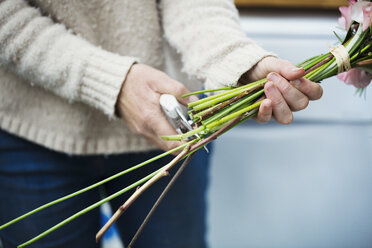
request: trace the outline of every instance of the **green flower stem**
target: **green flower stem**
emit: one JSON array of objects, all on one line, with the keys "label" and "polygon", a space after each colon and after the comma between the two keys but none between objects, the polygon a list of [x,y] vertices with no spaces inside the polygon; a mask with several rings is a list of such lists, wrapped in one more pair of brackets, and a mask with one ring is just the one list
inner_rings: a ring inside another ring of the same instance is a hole
[{"label": "green flower stem", "polygon": [[[217,112],[208,118],[201,121],[202,125],[206,126],[206,125],[211,123],[229,114],[233,113],[233,111],[237,111],[246,107],[252,104],[252,100],[246,98],[248,98],[249,97],[241,99],[238,101],[233,103],[229,106],[224,109],[223,109],[218,112]],[[213,129],[209,129],[209,131],[213,132],[216,128],[215,126]]]},{"label": "green flower stem", "polygon": [[[355,67],[361,67],[367,69],[369,67],[370,71],[372,68],[372,56],[367,56],[363,58],[354,62]],[[372,73],[371,71],[370,73]]]},{"label": "green flower stem", "polygon": [[299,64],[297,64],[297,67],[302,67],[302,69],[305,65],[306,66],[308,65],[305,63],[310,63],[319,58],[319,56],[315,56],[313,57],[312,57],[304,61]]},{"label": "green flower stem", "polygon": [[188,97],[188,96],[201,94],[206,93],[219,91],[226,90],[230,90],[236,88],[234,87],[226,87],[222,88],[212,89],[206,90],[202,90],[189,93],[182,96],[182,98]]},{"label": "green flower stem", "polygon": [[[357,66],[361,64],[369,65],[371,64],[372,54],[361,58],[355,59],[357,60],[353,61],[353,65],[356,65]],[[360,63],[361,62],[363,63]]]},{"label": "green flower stem", "polygon": [[[315,70],[306,75],[306,78],[318,82],[328,77],[336,75],[335,73],[337,73],[336,68],[337,70],[337,65],[335,61],[335,58],[332,58],[329,62],[319,67]],[[349,40],[343,44],[348,51],[349,54],[351,58],[351,61],[356,58],[359,54],[360,53],[353,54],[361,44],[368,32],[363,32],[363,34],[360,26],[358,30],[354,36]],[[368,49],[369,44],[368,44],[366,49]],[[318,58],[321,59],[322,55]],[[329,52],[328,55],[330,54]]]},{"label": "green flower stem", "polygon": [[312,80],[318,82],[317,80],[313,80],[318,76],[320,75],[318,74],[324,71],[324,69],[325,69],[329,67],[335,60],[335,58],[332,58],[332,59],[323,65],[308,73],[304,76],[306,78],[310,80]]},{"label": "green flower stem", "polygon": [[229,124],[233,121],[228,121],[230,122],[223,123],[214,127],[209,130],[209,133],[210,135],[216,133],[220,130],[226,126],[231,125]]},{"label": "green flower stem", "polygon": [[197,123],[201,121],[204,124],[208,118],[209,119],[218,113],[225,110],[226,109],[230,109],[231,111],[231,107],[246,98],[251,96],[256,92],[263,88],[263,85],[259,85],[249,90],[245,90],[241,93],[240,94],[222,102],[221,103],[216,105],[207,112],[206,112],[201,116],[197,122],[194,118],[194,120]]},{"label": "green flower stem", "polygon": [[326,54],[318,56],[318,57],[304,66],[301,67],[305,70],[307,70],[309,69],[321,61],[327,58],[330,54],[331,53],[326,53]]},{"label": "green flower stem", "polygon": [[210,101],[210,100],[215,99],[225,94],[227,94],[231,92],[233,90],[228,90],[230,91],[227,91],[217,94],[206,97],[190,103],[188,104],[188,108],[193,108],[195,106],[205,102]]},{"label": "green flower stem", "polygon": [[306,70],[305,71],[305,75],[308,74],[318,68],[322,66],[328,62],[335,56],[332,55],[327,56],[325,59],[324,59],[319,62],[310,68]]},{"label": "green flower stem", "polygon": [[[18,246],[18,248],[25,247],[35,242],[56,230],[84,214],[92,210],[113,199],[149,180],[165,169],[169,165],[167,164],[159,169],[138,181],[123,189],[119,191],[84,209],[66,219],[54,226],[28,241]],[[186,147],[190,145],[196,141],[196,139],[171,150],[174,152],[181,149]],[[186,157],[193,153],[204,146],[196,146],[193,151],[188,154],[187,155],[183,154],[181,159],[177,160],[181,160]],[[167,156],[170,151],[166,153],[168,154],[162,153]]]},{"label": "green flower stem", "polygon": [[60,198],[48,203],[41,206],[29,212],[24,214],[19,217],[8,222],[0,226],[0,230],[1,230],[27,217],[42,210],[54,205],[65,200],[66,200],[83,193],[99,186],[103,184],[119,177],[130,172],[150,163],[170,154],[186,147],[186,146],[191,144],[195,142],[195,140],[186,143],[180,146],[169,151],[163,153],[146,161],[116,174],[101,181],[80,190],[66,196]]},{"label": "green flower stem", "polygon": [[[45,231],[39,235],[28,241],[18,246],[19,248],[27,246],[33,243],[49,234],[75,219],[86,213],[115,198],[132,189],[149,180],[155,176],[163,170],[168,164],[136,182],[125,188],[117,192],[86,208],[73,215],[54,226]],[[146,165],[143,163],[149,163],[155,160],[170,154],[171,153],[179,150],[191,145],[200,139],[195,139],[182,145],[167,152],[161,154],[149,160],[129,169],[132,169],[140,165]],[[182,156],[181,160],[187,156]],[[113,179],[112,177],[107,179]],[[114,176],[119,175],[119,173]]]},{"label": "green flower stem", "polygon": [[164,136],[160,137],[164,140],[173,141],[180,141],[185,139],[196,134],[205,130],[205,127],[203,126],[201,126],[188,132],[183,134],[167,136]]},{"label": "green flower stem", "polygon": [[348,48],[349,54],[350,54],[354,53],[359,47],[360,45],[363,41],[365,37],[368,33],[367,31],[363,32],[362,30],[362,26],[359,26],[359,27],[356,33],[352,39],[351,39],[350,43],[346,45],[347,50]]},{"label": "green flower stem", "polygon": [[186,147],[181,153],[170,162],[164,166],[156,172],[157,174],[148,181],[131,196],[118,210],[113,216],[97,234],[96,239],[99,240],[102,236],[108,229],[120,216],[139,196],[144,191],[156,181],[165,175],[167,171],[179,161],[185,158],[190,156],[198,150],[205,146],[212,141],[222,134],[233,125],[241,119],[241,117],[237,117],[237,118],[227,125],[219,130],[215,133],[190,147]]},{"label": "green flower stem", "polygon": [[37,236],[26,242],[16,247],[20,248],[25,247],[33,243],[51,233],[61,227],[77,218],[86,213],[94,209],[111,200],[132,189],[136,187],[145,182],[153,177],[159,172],[161,171],[161,168],[156,171],[152,173],[138,181],[123,189],[115,193],[84,209],[80,211],[47,230]]},{"label": "green flower stem", "polygon": [[215,126],[220,125],[233,119],[251,110],[260,106],[263,100],[260,101],[255,103],[241,110],[235,112],[222,118],[221,119],[207,125],[207,129],[213,128]]},{"label": "green flower stem", "polygon": [[200,113],[198,113],[194,115],[193,114],[193,119],[195,119],[199,118],[199,117],[212,109],[217,106],[221,104],[216,104],[218,105],[211,106],[211,107],[199,112]]},{"label": "green flower stem", "polygon": [[[237,119],[241,119],[239,121],[235,121],[236,119],[235,119],[227,123],[228,124],[224,123],[218,126],[213,127],[211,130],[214,130],[215,128],[215,133],[219,132],[219,131],[223,129],[225,130],[218,135],[219,136],[220,136],[234,127],[251,118],[257,114],[259,109],[257,108],[254,109],[245,113],[239,117]],[[228,128],[224,128],[227,127],[228,125]],[[233,123],[235,124],[232,124]]]},{"label": "green flower stem", "polygon": [[103,236],[107,231],[117,220],[133,203],[138,197],[156,182],[163,177],[168,176],[169,174],[169,170],[178,162],[185,157],[189,150],[190,146],[188,146],[167,164],[160,169],[157,174],[147,181],[139,188],[126,200],[124,204],[120,206],[114,214],[105,224],[99,231],[96,235],[96,242],[99,242]]},{"label": "green flower stem", "polygon": [[319,75],[319,77],[315,79],[318,81],[320,81],[333,76],[337,75],[338,68],[336,67],[332,68],[332,69],[327,71],[327,73]]},{"label": "green flower stem", "polygon": [[[193,104],[197,102],[194,102],[190,103],[188,107],[191,108],[196,111],[204,109],[217,104],[224,100],[225,99],[231,98],[230,95],[239,94],[235,90],[225,91],[224,93],[215,95],[209,98],[205,98],[200,100],[198,100],[202,102],[198,104]],[[240,90],[242,89],[240,88],[236,88]]]},{"label": "green flower stem", "polygon": [[266,79],[259,81],[253,85],[252,85],[249,87],[240,87],[236,89],[229,91],[230,93],[224,95],[216,99],[213,99],[207,102],[205,102],[194,107],[192,108],[195,110],[200,110],[219,103],[229,99],[238,95],[243,92],[254,88],[261,84],[263,85],[266,83]]},{"label": "green flower stem", "polygon": [[[360,50],[360,53],[363,53],[371,47],[371,44],[366,45],[365,47]],[[352,59],[354,59],[358,56],[356,55],[359,55],[359,53],[356,53],[353,57]]]},{"label": "green flower stem", "polygon": [[[181,170],[182,172],[184,166],[188,163],[190,159],[196,151],[204,147],[209,143],[236,125],[240,123],[241,117],[237,117],[237,118],[229,123],[212,135],[198,143],[194,144],[190,149],[189,153],[185,156],[183,158],[187,158],[185,162],[181,165]],[[177,178],[180,173],[180,170],[179,170],[168,185],[156,202],[153,207],[148,214],[133,238],[128,247],[132,247],[134,243],[142,231],[144,227],[148,222],[149,219],[160,202],[171,186]]]},{"label": "green flower stem", "polygon": [[195,144],[191,146],[190,150],[193,150],[187,155],[189,155],[196,151],[200,149],[211,142],[212,141],[216,139],[223,134],[237,125],[252,117],[258,112],[258,108],[256,108],[252,110],[245,113],[226,123],[221,124],[219,129],[208,137]]},{"label": "green flower stem", "polygon": [[191,160],[194,154],[190,154],[192,155],[189,155],[177,170],[173,177],[172,178],[162,192],[150,210],[135,234],[130,242],[128,246],[128,248],[130,248],[134,247],[134,244],[151,218],[158,207],[167,194],[184,170]]},{"label": "green flower stem", "polygon": [[243,115],[247,115],[245,117],[241,118],[238,122],[231,126],[227,129],[226,129],[224,133],[228,131],[238,125],[247,120],[251,118],[257,114],[259,110],[259,108],[256,108],[250,111]]},{"label": "green flower stem", "polygon": [[254,94],[244,98],[231,106],[223,110],[209,118],[204,122],[202,120],[203,125],[207,125],[220,118],[221,118],[230,112],[231,112],[244,104],[245,104],[259,97],[264,93],[264,89],[261,90],[255,93]]},{"label": "green flower stem", "polygon": [[227,130],[231,127],[241,120],[241,116],[239,116],[237,117],[229,123],[225,125],[214,133],[204,139],[203,139],[199,142],[195,144],[191,145],[189,153],[185,156],[188,156],[200,149],[202,148],[221,135]]},{"label": "green flower stem", "polygon": [[233,92],[243,90],[241,89],[253,88],[258,85],[261,84],[267,80],[265,79],[261,79],[261,80],[245,85],[240,87],[234,88],[231,90],[214,95],[207,97],[191,103],[187,106],[190,108],[191,108],[202,103],[212,100]]}]

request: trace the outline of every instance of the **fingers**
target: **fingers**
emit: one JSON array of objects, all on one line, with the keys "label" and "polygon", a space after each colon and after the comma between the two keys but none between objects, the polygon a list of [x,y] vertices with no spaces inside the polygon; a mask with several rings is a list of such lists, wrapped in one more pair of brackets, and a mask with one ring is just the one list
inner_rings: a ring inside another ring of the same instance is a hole
[{"label": "fingers", "polygon": [[280,92],[284,98],[287,104],[293,112],[294,111],[298,111],[303,109],[307,107],[308,106],[309,100],[307,96],[306,96],[300,91],[296,88],[292,86],[289,82],[278,74],[276,73],[270,73],[267,78],[269,81],[273,82],[276,87]]},{"label": "fingers", "polygon": [[138,109],[129,116],[133,116],[137,113],[140,113],[140,119],[134,120],[134,118],[130,118],[126,120],[128,126],[133,133],[143,136],[149,140],[158,147],[163,150],[167,151],[177,147],[182,144],[182,142],[172,141],[166,141],[161,139],[161,136],[176,135],[178,134],[173,127],[168,121],[162,112],[158,104],[154,104],[143,109]]},{"label": "fingers", "polygon": [[162,80],[157,80],[153,87],[155,87],[155,91],[156,91],[161,94],[171,94],[175,96],[180,103],[187,106],[188,103],[199,100],[198,99],[198,97],[194,96],[195,95],[184,98],[181,97],[184,95],[190,93],[190,92],[184,85],[177,81],[172,79],[165,74],[162,76]]},{"label": "fingers", "polygon": [[147,123],[148,127],[151,131],[152,132],[147,135],[147,137],[163,150],[166,151],[170,150],[179,146],[183,143],[182,142],[176,141],[166,141],[161,139],[161,136],[176,135],[178,134],[165,117],[162,112],[157,112],[152,115],[151,120],[148,120]]},{"label": "fingers", "polygon": [[[162,150],[164,151],[168,151],[173,149],[183,144],[182,142],[178,141],[166,141],[161,139],[160,137],[152,136],[153,137],[149,138],[154,144]],[[177,152],[173,153],[175,154],[179,153]]]},{"label": "fingers", "polygon": [[198,97],[194,95],[184,98],[181,97],[184,95],[190,93],[190,92],[184,85],[180,83],[175,80],[171,80],[170,85],[170,87],[168,87],[168,92],[166,92],[166,93],[174,95],[180,103],[187,106],[190,102],[197,101],[198,99]]},{"label": "fingers", "polygon": [[256,121],[261,123],[265,123],[270,121],[272,117],[272,101],[269,99],[264,99],[261,104],[259,110],[259,111],[256,117],[255,118]]},{"label": "fingers", "polygon": [[251,79],[257,80],[267,75],[268,82],[265,86],[265,93],[267,98],[271,100],[271,104],[262,102],[259,112],[256,118],[257,122],[267,122],[272,114],[279,123],[288,124],[292,122],[293,118],[292,111],[302,110],[308,106],[310,100],[318,100],[322,95],[323,91],[320,85],[303,78],[305,72],[303,68],[298,68],[288,61],[272,57],[266,57],[255,66],[252,68],[246,76],[247,76]]},{"label": "fingers", "polygon": [[277,62],[267,65],[273,72],[277,72],[286,79],[292,81],[294,86],[301,92],[309,98],[309,100],[316,100],[320,99],[323,93],[322,87],[320,85],[302,77],[304,76],[304,69],[296,67],[288,61],[275,58],[272,58],[277,60]]},{"label": "fingers", "polygon": [[272,111],[275,118],[279,123],[286,124],[290,124],[293,120],[293,116],[291,111],[289,107],[284,99],[282,95],[273,82],[270,81],[265,84],[265,88],[264,88],[267,98],[271,100],[272,102]]},{"label": "fingers", "polygon": [[[268,82],[265,86],[265,93],[268,99],[271,99],[272,103],[272,109],[273,115],[278,122],[283,124],[287,124],[291,123],[293,119],[293,115],[291,111],[298,111],[303,109],[307,107],[309,103],[309,99],[314,100],[319,99],[322,95],[322,89],[320,85],[310,81],[304,78],[297,79],[290,83],[287,80],[277,73],[271,73],[267,76]],[[259,112],[257,120],[263,122],[268,118],[268,117]],[[259,117],[260,114],[266,117]]]},{"label": "fingers", "polygon": [[320,99],[323,93],[323,90],[321,86],[317,83],[316,83],[304,78],[299,78],[301,79],[294,80],[292,83],[294,87],[295,87],[308,97],[311,100],[316,100]]},{"label": "fingers", "polygon": [[161,139],[161,136],[154,135],[148,138],[161,149],[164,151],[168,151],[173,149],[183,144],[183,142],[179,141],[166,141]]},{"label": "fingers", "polygon": [[164,73],[149,66],[142,64],[134,64],[131,68],[121,90],[117,104],[118,111],[125,121],[129,129],[135,134],[145,137],[160,148],[164,150],[169,150],[179,146],[183,142],[173,142],[161,140],[161,136],[178,134],[168,121],[162,111],[159,102],[160,94],[166,93],[175,95],[181,103],[187,104],[196,97],[183,99],[181,96],[189,92],[182,84],[172,79]]},{"label": "fingers", "polygon": [[267,73],[273,72],[277,72],[285,78],[289,80],[295,80],[300,78],[304,76],[305,72],[303,68],[299,68],[293,65],[293,64],[286,60],[279,59],[274,57],[270,57],[263,61],[264,62],[265,62],[264,66]]}]

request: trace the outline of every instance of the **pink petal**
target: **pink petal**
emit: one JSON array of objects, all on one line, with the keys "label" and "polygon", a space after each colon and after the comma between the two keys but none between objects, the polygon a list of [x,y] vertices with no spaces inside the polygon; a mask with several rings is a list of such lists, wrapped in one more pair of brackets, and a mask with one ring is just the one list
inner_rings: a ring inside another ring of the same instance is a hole
[{"label": "pink petal", "polygon": [[354,4],[358,1],[356,0],[349,0],[349,4],[353,5]]},{"label": "pink petal", "polygon": [[339,74],[338,73],[337,78],[342,81],[346,84],[350,84],[348,81],[348,72],[344,72]]},{"label": "pink petal", "polygon": [[339,11],[340,11],[342,16],[345,20],[345,29],[347,30],[350,26],[352,21],[351,16],[352,9],[352,5],[351,5],[347,7],[345,6],[343,6],[339,7]]},{"label": "pink petal", "polygon": [[[357,22],[361,24],[363,23],[364,19],[364,13],[363,9],[366,7],[369,9],[371,3],[366,1],[358,1],[358,2],[352,5],[351,18],[352,20]],[[369,27],[369,24],[368,25]]]},{"label": "pink petal", "polygon": [[340,28],[345,28],[346,30],[345,26],[346,28],[346,21],[344,17],[342,16],[338,18],[338,24]]},{"label": "pink petal", "polygon": [[371,3],[369,6],[363,7],[363,31],[364,31],[370,27],[371,26],[371,22],[372,8]]},{"label": "pink petal", "polygon": [[366,71],[354,68],[348,71],[337,75],[337,78],[345,82],[345,84],[352,85],[357,88],[364,88],[367,86],[368,86],[372,79],[372,75],[367,72]]}]

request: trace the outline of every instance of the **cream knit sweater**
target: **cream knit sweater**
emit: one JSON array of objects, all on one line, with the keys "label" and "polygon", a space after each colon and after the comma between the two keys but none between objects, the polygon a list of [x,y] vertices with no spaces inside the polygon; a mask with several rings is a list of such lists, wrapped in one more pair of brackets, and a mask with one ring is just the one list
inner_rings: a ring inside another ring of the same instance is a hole
[{"label": "cream knit sweater", "polygon": [[[133,63],[137,62],[146,64],[162,70],[168,70],[169,64],[178,65],[177,61],[167,61],[164,55],[168,46],[177,51],[167,58],[182,57],[182,71],[188,75],[204,81],[208,89],[228,85],[234,85],[242,74],[248,70],[268,53],[244,36],[238,25],[238,15],[232,0],[165,0],[161,1],[147,0],[0,0],[0,128],[14,134],[54,150],[74,154],[105,154],[147,150],[155,148],[143,138],[132,134],[121,119],[115,117],[115,104],[121,87],[128,71]],[[185,80],[186,87],[190,87]]]}]

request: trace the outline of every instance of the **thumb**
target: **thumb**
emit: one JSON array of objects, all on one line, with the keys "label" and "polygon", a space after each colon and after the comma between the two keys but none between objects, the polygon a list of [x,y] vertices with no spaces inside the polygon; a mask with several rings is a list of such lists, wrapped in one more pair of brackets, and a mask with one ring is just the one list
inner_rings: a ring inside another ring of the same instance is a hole
[{"label": "thumb", "polygon": [[161,81],[161,82],[157,84],[157,89],[158,93],[163,94],[171,94],[175,96],[180,103],[187,106],[190,102],[197,101],[198,99],[199,98],[194,95],[183,98],[182,96],[191,92],[181,83],[177,81],[170,78],[168,78],[168,80]]},{"label": "thumb", "polygon": [[297,67],[290,62],[286,60],[275,58],[271,58],[268,60],[264,61],[265,63],[264,67],[267,73],[274,72],[276,72],[288,80],[291,81],[298,79],[304,76],[305,72],[303,68],[301,68]]}]

